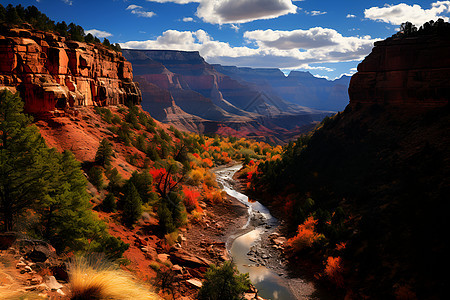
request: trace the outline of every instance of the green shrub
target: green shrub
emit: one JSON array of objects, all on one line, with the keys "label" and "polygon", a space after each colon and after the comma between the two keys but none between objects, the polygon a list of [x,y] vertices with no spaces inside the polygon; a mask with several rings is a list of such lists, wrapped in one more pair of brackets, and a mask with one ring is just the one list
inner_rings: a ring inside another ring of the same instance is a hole
[{"label": "green shrub", "polygon": [[133,225],[138,221],[142,214],[142,202],[138,192],[136,188],[132,182],[128,182],[125,186],[124,192],[124,196],[120,204],[122,211],[122,215],[124,222],[128,225]]},{"label": "green shrub", "polygon": [[101,167],[95,166],[91,168],[88,173],[89,181],[100,191],[104,186],[103,175],[103,171]]},{"label": "green shrub", "polygon": [[217,267],[212,264],[205,275],[205,280],[202,287],[199,292],[198,299],[203,300],[208,300],[212,299],[217,300],[238,300],[242,299],[243,293],[249,289],[251,282],[250,282],[248,273],[244,274],[240,274],[232,262],[226,261],[221,267]]},{"label": "green shrub", "polygon": [[95,156],[95,162],[101,166],[105,166],[110,165],[112,158],[113,150],[111,145],[109,141],[105,138],[101,141]]},{"label": "green shrub", "polygon": [[117,208],[116,199],[113,193],[108,193],[102,203],[101,207],[103,211],[108,212],[112,212],[116,211]]}]

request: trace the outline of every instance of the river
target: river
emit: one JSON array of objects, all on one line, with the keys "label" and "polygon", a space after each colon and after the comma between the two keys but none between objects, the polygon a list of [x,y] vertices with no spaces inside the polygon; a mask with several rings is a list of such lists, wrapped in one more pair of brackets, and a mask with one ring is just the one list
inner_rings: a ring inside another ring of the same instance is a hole
[{"label": "river", "polygon": [[[279,224],[277,219],[271,215],[269,210],[264,206],[258,202],[249,202],[249,198],[245,195],[235,190],[233,186],[234,181],[233,176],[243,165],[236,165],[216,170],[216,174],[217,180],[227,194],[237,199],[248,207],[248,220],[242,229],[240,233],[230,238],[231,243],[227,243],[227,249],[230,253],[234,262],[241,273],[249,273],[250,280],[258,290],[258,295],[266,299],[279,300],[295,300],[299,298],[294,295],[288,285],[289,279],[282,277],[264,265],[264,260],[270,256],[270,253],[265,252],[259,245],[261,241],[261,235],[275,231]],[[254,253],[257,252],[257,259],[252,255],[248,255],[249,251]]]}]

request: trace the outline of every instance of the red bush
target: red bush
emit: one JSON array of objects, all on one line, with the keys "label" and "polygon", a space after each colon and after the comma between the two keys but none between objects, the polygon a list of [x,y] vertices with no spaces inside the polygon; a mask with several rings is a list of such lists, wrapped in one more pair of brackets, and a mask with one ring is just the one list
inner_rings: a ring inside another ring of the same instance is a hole
[{"label": "red bush", "polygon": [[289,246],[290,245],[297,251],[310,247],[315,243],[325,237],[321,234],[315,232],[315,225],[317,225],[318,220],[315,220],[313,216],[310,216],[304,223],[298,226],[297,235],[292,238],[288,239]]},{"label": "red bush", "polygon": [[326,267],[324,272],[327,278],[338,287],[343,287],[344,285],[344,280],[342,275],[343,269],[343,265],[341,257],[335,257],[329,256],[327,259]]},{"label": "red bush", "polygon": [[198,191],[192,190],[186,187],[183,187],[183,192],[185,196],[184,199],[184,203],[187,210],[190,211],[196,210],[200,212],[202,212],[203,211],[201,207],[199,206],[198,199],[200,197],[200,193]]}]

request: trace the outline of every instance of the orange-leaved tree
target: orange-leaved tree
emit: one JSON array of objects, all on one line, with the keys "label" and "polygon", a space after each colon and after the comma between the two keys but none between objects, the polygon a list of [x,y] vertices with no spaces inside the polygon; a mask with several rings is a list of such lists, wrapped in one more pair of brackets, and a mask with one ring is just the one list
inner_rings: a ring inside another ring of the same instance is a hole
[{"label": "orange-leaved tree", "polygon": [[343,271],[343,265],[342,258],[338,256],[339,257],[335,257],[329,256],[327,259],[325,270],[324,272],[326,277],[334,284],[339,287],[343,287],[344,285],[344,281],[342,273]]},{"label": "orange-leaved tree", "polygon": [[315,227],[318,222],[313,216],[309,216],[303,223],[298,226],[297,235],[293,237],[288,240],[289,245],[291,245],[295,251],[299,251],[313,246],[317,242],[325,238],[323,234],[320,234],[315,231]]}]

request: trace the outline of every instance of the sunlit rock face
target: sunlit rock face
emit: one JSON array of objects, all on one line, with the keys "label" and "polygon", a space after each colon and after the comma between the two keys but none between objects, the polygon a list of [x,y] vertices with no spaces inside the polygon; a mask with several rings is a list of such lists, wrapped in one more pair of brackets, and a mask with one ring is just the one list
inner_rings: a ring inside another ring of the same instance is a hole
[{"label": "sunlit rock face", "polygon": [[[309,130],[330,113],[305,107],[286,101],[271,91],[263,89],[258,85],[240,78],[229,76],[218,71],[217,66],[209,65],[196,51],[158,50],[129,50],[123,50],[123,54],[133,65],[135,79],[141,87],[143,98],[142,107],[151,113],[157,120],[175,125],[186,130],[202,133],[213,133],[251,137],[256,139],[279,143],[285,142],[300,134]],[[285,76],[279,71],[275,75]],[[264,72],[264,76],[270,76]]]},{"label": "sunlit rock face", "polygon": [[350,103],[353,105],[359,103],[370,103],[407,104],[419,106],[429,106],[433,107],[447,105],[450,97],[450,39],[442,36],[421,36],[399,39],[390,39],[376,43],[372,51],[358,67],[358,72],[352,76],[349,88]]},{"label": "sunlit rock face", "polygon": [[141,100],[141,95],[138,85],[133,81],[132,66],[120,53],[108,49],[102,46],[72,41],[66,41],[65,38],[52,33],[29,29],[2,28],[0,39],[0,86],[19,91],[24,99],[26,111],[32,113],[45,112],[79,106],[103,106],[130,103],[139,104]]}]

